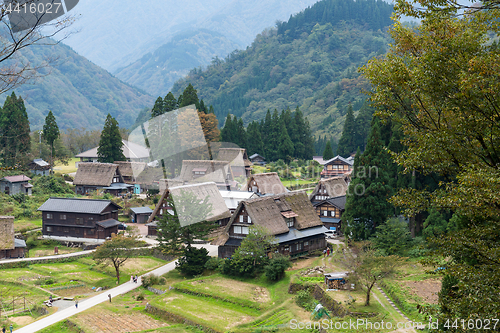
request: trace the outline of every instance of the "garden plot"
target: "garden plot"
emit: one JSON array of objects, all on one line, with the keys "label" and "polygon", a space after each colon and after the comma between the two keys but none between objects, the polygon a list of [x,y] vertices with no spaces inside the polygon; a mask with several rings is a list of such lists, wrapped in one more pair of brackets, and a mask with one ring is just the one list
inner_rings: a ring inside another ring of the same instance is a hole
[{"label": "garden plot", "polygon": [[420,281],[404,281],[404,285],[410,288],[411,293],[419,297],[427,303],[432,304],[438,304],[438,294],[441,289],[441,281],[438,279],[427,279]]},{"label": "garden plot", "polygon": [[162,327],[168,326],[168,324],[158,320],[156,320],[146,315],[136,312],[132,314],[114,313],[110,311],[103,310],[98,313],[87,314],[79,315],[77,320],[75,320],[81,327],[87,329],[91,332],[99,333],[110,332],[116,333],[141,331],[146,330],[153,330]]}]

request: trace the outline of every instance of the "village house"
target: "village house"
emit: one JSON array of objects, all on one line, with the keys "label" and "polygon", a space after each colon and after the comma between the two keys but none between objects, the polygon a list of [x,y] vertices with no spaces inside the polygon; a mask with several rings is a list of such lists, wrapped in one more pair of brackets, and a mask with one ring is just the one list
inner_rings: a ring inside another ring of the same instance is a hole
[{"label": "village house", "polygon": [[354,160],[351,158],[346,159],[338,155],[333,158],[325,162],[324,161],[323,169],[320,174],[322,179],[325,178],[330,178],[336,176],[347,174],[348,176],[352,171]]},{"label": "village house", "polygon": [[214,243],[219,246],[218,258],[226,258],[231,257],[249,232],[249,228],[254,225],[261,226],[268,230],[271,235],[275,236],[278,242],[276,252],[293,257],[304,255],[316,250],[323,250],[326,246],[325,231],[327,231],[304,192],[290,192],[278,195],[266,196],[246,201],[241,201],[222,234]]},{"label": "village house", "polygon": [[167,180],[170,186],[175,185],[183,185],[208,182],[214,182],[219,189],[227,190],[236,189],[237,185],[230,165],[228,161],[208,160],[183,160],[181,170],[179,177]]},{"label": "village house", "polygon": [[135,185],[126,184],[124,181],[117,164],[107,163],[91,163],[85,162],[79,164],[73,183],[75,186],[75,193],[85,195],[98,190],[102,190],[116,196],[122,194],[131,192]]},{"label": "village house", "polygon": [[24,240],[18,239],[15,238],[14,227],[14,216],[0,216],[0,259],[21,258],[25,257],[26,248],[26,244]]},{"label": "village house", "polygon": [[7,176],[1,179],[0,180],[0,192],[4,193],[8,195],[24,194],[30,196],[32,195],[32,189],[33,185],[28,182],[32,179],[24,175],[17,175],[15,176]]},{"label": "village house", "polygon": [[66,198],[50,198],[37,209],[42,212],[42,233],[44,237],[58,240],[103,242],[105,239],[118,232],[118,211],[121,207],[109,200],[86,199]]},{"label": "village house", "polygon": [[236,209],[241,201],[245,200],[246,201],[258,197],[258,195],[252,192],[244,191],[230,191],[220,190],[220,193],[226,205],[232,215]]},{"label": "village house", "polygon": [[50,164],[42,159],[36,159],[34,160],[28,164],[28,168],[32,173],[36,175],[49,176],[50,174]]},{"label": "village house", "polygon": [[[149,149],[147,148],[132,142],[124,140],[122,140],[123,146],[122,150],[125,157],[127,161],[142,162],[147,162],[150,157]],[[95,163],[98,162],[98,152],[97,154],[98,146],[91,149],[81,153],[74,157],[80,158],[80,162],[77,162],[77,167],[82,162],[91,162]]]},{"label": "village house", "polygon": [[254,164],[262,166],[266,165],[266,161],[264,157],[256,153],[249,157],[250,162]]},{"label": "village house", "polygon": [[142,193],[140,174],[144,171],[146,167],[146,163],[142,162],[117,161],[116,161],[113,164],[117,164],[119,172],[122,177],[124,183],[134,185],[134,194],[138,194]]},{"label": "village house", "polygon": [[350,181],[349,176],[344,175],[340,176],[324,179],[320,179],[320,180],[313,191],[309,196],[311,203],[320,202],[332,198],[346,195],[348,187]]},{"label": "village house", "polygon": [[[208,183],[193,184],[166,188],[163,192],[155,208],[149,218],[146,225],[148,226],[148,235],[156,235],[157,223],[165,214],[174,214],[173,208],[169,206],[168,201],[169,197],[172,196],[174,203],[184,195],[190,195],[196,197],[200,202],[207,200],[208,205],[210,208],[203,217],[203,220],[212,221],[218,225],[226,225],[230,218],[231,214],[226,205],[215,183],[213,182],[206,182]],[[182,209],[185,213],[183,217],[188,219],[193,217],[189,211],[189,207],[185,207]],[[191,220],[185,222],[187,223],[200,222]],[[200,209],[197,206],[195,210]],[[184,218],[180,217],[181,221]]]},{"label": "village house", "polygon": [[240,148],[219,148],[216,160],[221,161],[226,161],[230,164],[233,177],[240,177],[242,176],[248,178],[251,174],[251,168],[252,164],[248,158],[246,151],[246,149]]},{"label": "village house", "polygon": [[152,208],[146,207],[134,207],[130,208],[130,214],[129,214],[131,218],[133,223],[146,223],[153,212]]},{"label": "village house", "polygon": [[342,175],[326,179],[321,179],[309,197],[317,213],[325,227],[338,233],[341,229],[341,218],[345,208],[346,197],[349,181],[349,176],[345,175]]},{"label": "village house", "polygon": [[241,189],[244,191],[253,192],[260,196],[272,194],[280,194],[288,192],[288,191],[283,185],[277,173],[275,172],[269,172],[271,173],[254,174],[249,178],[246,185]]}]

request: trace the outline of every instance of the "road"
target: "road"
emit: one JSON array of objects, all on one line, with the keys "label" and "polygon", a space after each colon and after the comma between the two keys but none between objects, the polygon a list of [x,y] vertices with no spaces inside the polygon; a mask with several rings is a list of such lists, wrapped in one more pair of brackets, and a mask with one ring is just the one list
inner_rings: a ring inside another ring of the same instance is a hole
[{"label": "road", "polygon": [[[43,318],[33,323],[16,330],[14,331],[17,333],[29,333],[36,332],[40,330],[72,316],[95,306],[103,302],[109,301],[108,294],[111,294],[112,298],[118,295],[127,293],[141,286],[142,276],[149,274],[162,275],[174,269],[176,261],[173,261],[141,276],[137,284],[130,281],[92,297],[79,302],[78,304],[78,308],[70,307]],[[195,247],[205,247],[209,252],[209,256],[217,256],[218,247],[213,245],[205,244],[200,245],[196,244]]]}]

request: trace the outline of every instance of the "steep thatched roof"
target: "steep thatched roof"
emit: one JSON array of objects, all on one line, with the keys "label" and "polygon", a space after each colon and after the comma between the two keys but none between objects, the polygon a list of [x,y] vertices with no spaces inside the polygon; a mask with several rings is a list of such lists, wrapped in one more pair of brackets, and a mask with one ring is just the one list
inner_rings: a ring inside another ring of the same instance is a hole
[{"label": "steep thatched roof", "polygon": [[205,216],[205,220],[210,221],[216,221],[220,219],[229,218],[231,214],[226,206],[224,201],[215,183],[213,182],[205,182],[207,183],[194,184],[172,187],[168,188],[163,191],[162,195],[148,221],[148,223],[153,221],[162,207],[164,202],[169,195],[173,195],[175,204],[176,199],[187,193],[195,195],[200,201],[204,200],[208,197],[208,203],[211,207],[211,211]]},{"label": "steep thatched roof", "polygon": [[277,235],[286,233],[290,230],[286,223],[285,216],[294,217],[296,222],[295,226],[297,230],[301,230],[313,227],[322,226],[322,222],[317,215],[305,192],[291,192],[283,194],[263,197],[241,202],[232,217],[219,239],[215,242],[219,245],[225,244],[224,238],[227,241],[230,228],[233,223],[237,223],[238,214],[244,208],[250,217],[253,224],[261,226],[265,228],[273,235]]},{"label": "steep thatched roof", "polygon": [[[345,196],[348,188],[348,176],[344,175],[333,177],[332,178],[322,179],[319,181],[316,187],[309,197],[312,199],[318,194],[326,196],[332,198],[334,197]],[[326,188],[326,194],[319,190],[325,190]]]},{"label": "steep thatched roof", "polygon": [[136,181],[134,181],[138,184],[142,184],[151,185],[155,182],[157,182],[164,177],[163,173],[163,169],[160,167],[145,167],[138,177],[136,177]]},{"label": "steep thatched roof", "polygon": [[218,152],[216,160],[221,161],[228,161],[233,166],[238,166],[247,167],[252,165],[249,159],[245,148],[220,148]]},{"label": "steep thatched roof", "polygon": [[0,216],[0,250],[10,250],[15,248],[14,239],[14,217],[12,216]]},{"label": "steep thatched roof", "polygon": [[73,183],[75,185],[102,186],[110,186],[113,180],[114,175],[118,172],[117,170],[118,166],[117,164],[103,163],[82,162],[78,164],[78,168]]},{"label": "steep thatched roof", "polygon": [[280,178],[276,172],[270,172],[272,173],[253,174],[249,179],[246,185],[241,190],[252,190],[252,192],[255,187],[259,191],[255,193],[268,194],[279,194],[288,192],[281,182]]},{"label": "steep thatched roof", "polygon": [[121,175],[125,177],[136,177],[145,169],[146,165],[146,163],[142,162],[136,162],[120,161],[116,161],[113,163],[117,164]]},{"label": "steep thatched roof", "polygon": [[[194,180],[198,183],[206,182],[225,183],[227,179],[230,183],[234,178],[229,164],[227,161],[209,160],[183,160],[182,165],[180,176],[173,180],[185,181],[190,182]],[[196,171],[204,171],[206,175],[198,176],[193,173]]]},{"label": "steep thatched roof", "polygon": [[[122,140],[123,146],[122,150],[124,155],[128,160],[139,159],[149,159],[149,149],[130,141]],[[95,147],[91,149],[74,156],[80,158],[99,158],[97,153],[98,147]]]}]

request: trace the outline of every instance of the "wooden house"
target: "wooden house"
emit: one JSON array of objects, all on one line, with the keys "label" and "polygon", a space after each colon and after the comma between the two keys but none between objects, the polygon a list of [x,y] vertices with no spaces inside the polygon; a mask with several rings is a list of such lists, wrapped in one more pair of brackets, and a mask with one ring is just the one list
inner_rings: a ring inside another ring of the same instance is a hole
[{"label": "wooden house", "polygon": [[246,191],[230,191],[220,190],[221,195],[225,202],[226,206],[232,214],[234,213],[240,202],[244,200],[247,201],[251,199],[259,197],[255,193]]},{"label": "wooden house", "polygon": [[210,160],[183,160],[180,175],[177,177],[168,181],[170,185],[174,184],[183,185],[208,182],[214,182],[219,189],[227,190],[236,189],[237,183],[235,182],[230,163],[226,161]]},{"label": "wooden house", "polygon": [[33,185],[28,182],[32,179],[24,175],[18,175],[14,176],[7,176],[1,179],[0,180],[0,191],[8,195],[24,194],[30,196],[32,193],[32,189]]},{"label": "wooden house", "polygon": [[114,164],[117,164],[119,172],[122,177],[124,182],[128,184],[136,184],[138,176],[143,172],[146,167],[146,163],[142,162],[117,161],[115,161]]},{"label": "wooden house", "polygon": [[352,173],[353,164],[354,162],[352,158],[346,159],[342,157],[337,155],[337,156],[325,162],[322,172],[320,174],[322,179],[325,178],[329,178],[341,175],[348,174]]},{"label": "wooden house", "polygon": [[188,207],[181,208],[184,212],[183,216],[179,216],[181,224],[190,224],[202,221],[203,220],[212,221],[218,225],[225,225],[231,216],[230,212],[226,206],[222,197],[215,183],[213,182],[209,182],[205,183],[195,184],[172,187],[165,189],[156,206],[148,220],[148,224],[154,221],[159,221],[164,214],[173,214],[172,207],[169,206],[167,199],[172,196],[175,205],[176,200],[184,195],[194,196],[201,202],[207,200],[209,211],[204,212],[204,216],[200,219],[195,214],[195,212],[199,207],[190,212]]},{"label": "wooden house", "polygon": [[152,208],[146,207],[134,207],[130,208],[130,214],[133,223],[146,223],[153,212]]},{"label": "wooden house", "polygon": [[341,231],[342,215],[345,210],[346,196],[341,196],[333,198],[329,198],[325,200],[313,203],[315,209],[318,216],[319,216],[325,227],[338,233]]},{"label": "wooden house", "polygon": [[98,190],[102,190],[114,195],[118,195],[131,192],[134,187],[133,185],[127,184],[124,181],[117,164],[107,163],[91,163],[85,162],[79,164],[73,183],[75,186],[75,193],[85,195]]},{"label": "wooden house", "polygon": [[[142,146],[132,142],[124,140],[122,140],[123,145],[122,150],[125,157],[127,161],[144,162],[148,161],[150,156],[148,148]],[[98,163],[98,155],[97,151],[99,147],[95,147],[91,149],[81,153],[74,157],[80,158],[80,162],[77,162],[77,166],[82,162],[89,162]]]},{"label": "wooden house", "polygon": [[261,226],[268,230],[278,240],[277,252],[294,257],[308,254],[312,251],[324,249],[326,245],[325,233],[326,229],[317,215],[307,196],[304,192],[291,192],[278,195],[267,196],[240,202],[236,210],[222,234],[214,243],[219,246],[219,258],[230,258],[249,232],[249,228],[253,225]]},{"label": "wooden house", "polygon": [[25,258],[26,248],[26,244],[24,240],[18,239],[15,238],[14,229],[14,216],[0,216],[0,259],[21,258]]},{"label": "wooden house", "polygon": [[109,200],[86,199],[66,198],[50,198],[37,209],[42,212],[42,233],[45,238],[49,238],[62,240],[69,239],[76,241],[88,240],[91,239],[104,241],[108,237],[118,232],[118,211],[121,207]]},{"label": "wooden house", "polygon": [[332,198],[346,195],[349,183],[349,177],[345,175],[340,175],[342,176],[338,176],[320,180],[311,194],[309,198],[312,203],[323,201]]},{"label": "wooden house", "polygon": [[249,178],[246,185],[242,189],[243,191],[254,192],[260,196],[268,194],[278,194],[287,193],[288,191],[283,185],[277,173],[275,172],[269,172],[271,173],[254,174]]},{"label": "wooden house", "polygon": [[266,165],[266,161],[264,157],[256,153],[256,154],[251,155],[249,158],[250,162],[254,164],[262,166]]},{"label": "wooden house", "polygon": [[216,160],[221,161],[227,161],[230,165],[233,177],[240,177],[242,176],[248,178],[251,174],[251,168],[252,164],[249,159],[245,149],[241,148],[219,148]]},{"label": "wooden house", "polygon": [[42,159],[36,159],[34,160],[28,164],[28,168],[32,173],[36,175],[49,176],[50,174],[50,164]]}]

